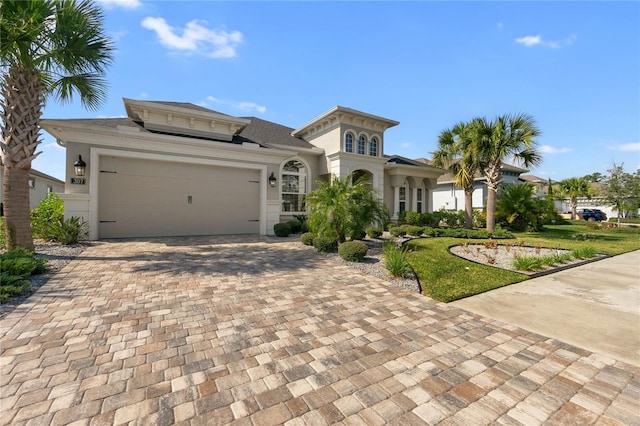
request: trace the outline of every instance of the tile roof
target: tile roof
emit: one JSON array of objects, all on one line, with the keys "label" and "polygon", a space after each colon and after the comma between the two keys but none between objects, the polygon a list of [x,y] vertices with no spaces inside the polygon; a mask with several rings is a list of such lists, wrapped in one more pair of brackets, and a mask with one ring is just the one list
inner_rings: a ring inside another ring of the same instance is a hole
[{"label": "tile roof", "polygon": [[281,125],[254,117],[240,117],[251,120],[249,124],[241,130],[238,136],[245,138],[249,141],[270,147],[277,146],[287,146],[299,148],[305,148],[309,149],[314,148],[314,145],[300,138],[292,136],[293,128]]}]

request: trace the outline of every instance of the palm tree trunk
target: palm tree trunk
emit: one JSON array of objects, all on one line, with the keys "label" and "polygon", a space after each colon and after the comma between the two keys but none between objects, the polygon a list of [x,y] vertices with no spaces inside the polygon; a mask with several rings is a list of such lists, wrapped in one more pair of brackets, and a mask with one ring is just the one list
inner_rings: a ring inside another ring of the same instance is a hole
[{"label": "palm tree trunk", "polygon": [[[3,192],[4,222],[7,250],[11,250],[18,247],[22,247],[32,251],[34,250],[34,246],[30,224],[30,211],[28,186],[29,180],[29,170],[18,168],[9,168],[5,166],[3,172]],[[24,187],[28,188],[27,191],[19,190]]]},{"label": "palm tree trunk", "polygon": [[487,221],[486,226],[487,231],[494,232],[495,228],[495,219],[496,197],[499,186],[502,178],[500,169],[501,165],[501,161],[497,163],[493,163],[488,166],[486,172],[488,193],[487,196],[487,213],[486,217]]},{"label": "palm tree trunk", "polygon": [[38,125],[44,100],[39,73],[19,66],[11,66],[3,81],[1,90],[3,95],[1,117],[2,129],[2,138],[0,144],[4,169],[3,174],[3,204],[5,216],[4,224],[6,237],[6,244],[8,251],[20,246],[33,251],[34,247],[30,224],[29,185],[29,174],[31,163],[40,153],[34,152],[40,142]]},{"label": "palm tree trunk", "polygon": [[473,199],[473,185],[469,188],[465,188],[465,229],[473,229],[473,205],[472,207]]}]

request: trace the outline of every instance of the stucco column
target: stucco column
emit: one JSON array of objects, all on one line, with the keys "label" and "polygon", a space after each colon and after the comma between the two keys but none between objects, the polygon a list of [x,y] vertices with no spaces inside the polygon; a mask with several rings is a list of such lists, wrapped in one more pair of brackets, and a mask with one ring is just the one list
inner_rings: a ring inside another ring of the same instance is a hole
[{"label": "stucco column", "polygon": [[[412,211],[417,211],[417,205],[418,201],[417,196],[418,189],[417,187],[413,187],[411,192],[412,200]],[[424,205],[424,199],[423,201],[423,207]],[[423,194],[423,199],[424,197],[424,192]]]},{"label": "stucco column", "polygon": [[393,214],[391,219],[393,220],[397,220],[399,216],[399,212],[400,208],[399,206],[400,202],[399,197],[399,186],[393,186],[394,194],[394,209]]}]

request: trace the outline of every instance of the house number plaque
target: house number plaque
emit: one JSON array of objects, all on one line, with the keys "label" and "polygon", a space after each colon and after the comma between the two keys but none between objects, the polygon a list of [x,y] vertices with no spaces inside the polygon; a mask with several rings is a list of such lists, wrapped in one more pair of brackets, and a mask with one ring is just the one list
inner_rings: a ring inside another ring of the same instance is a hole
[{"label": "house number plaque", "polygon": [[71,178],[71,184],[76,184],[83,185],[86,183],[86,179],[84,178]]}]

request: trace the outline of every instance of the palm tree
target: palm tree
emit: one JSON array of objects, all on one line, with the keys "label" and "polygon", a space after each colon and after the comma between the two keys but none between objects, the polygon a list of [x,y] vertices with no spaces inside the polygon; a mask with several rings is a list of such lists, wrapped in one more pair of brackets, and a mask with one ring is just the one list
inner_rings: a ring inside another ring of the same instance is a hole
[{"label": "palm tree", "polygon": [[69,101],[75,91],[79,94],[82,104],[86,107],[94,109],[106,98],[106,82],[103,77],[107,66],[112,62],[113,42],[104,34],[102,10],[87,0],[3,0],[0,15],[0,55],[2,74],[0,90],[2,94],[1,130],[2,136],[3,189],[4,221],[7,250],[22,247],[33,250],[33,240],[30,227],[28,179],[31,163],[40,153],[35,151],[40,142],[39,123],[46,97],[52,96],[61,101]]},{"label": "palm tree", "polygon": [[526,114],[498,116],[492,123],[484,118],[477,120],[479,136],[477,143],[477,152],[485,164],[484,173],[487,179],[488,192],[487,197],[487,230],[493,233],[495,226],[495,217],[496,195],[502,180],[502,170],[503,162],[507,159],[515,159],[526,167],[537,165],[543,160],[536,148],[536,139],[540,133],[533,118]]},{"label": "palm tree", "polygon": [[595,191],[589,186],[589,182],[583,177],[578,178],[574,177],[573,178],[569,178],[559,182],[559,196],[563,198],[569,198],[571,207],[571,219],[576,220],[577,203],[577,199],[583,197],[591,198]]},{"label": "palm tree", "polygon": [[433,162],[436,167],[446,168],[452,173],[455,185],[463,189],[465,197],[465,228],[471,229],[473,226],[473,203],[474,180],[476,172],[483,169],[481,158],[476,154],[474,142],[476,141],[478,133],[477,128],[478,119],[475,119],[468,123],[461,122],[449,129],[444,130],[439,136],[438,141],[438,150],[432,154]]},{"label": "palm tree", "polygon": [[319,188],[305,195],[305,205],[310,208],[308,221],[311,231],[319,235],[324,235],[335,239],[341,243],[345,241],[347,235],[353,235],[363,231],[364,227],[376,221],[383,221],[389,218],[385,205],[376,198],[373,190],[367,185],[366,178],[362,177],[353,181],[353,176],[349,175],[345,180],[334,176],[331,182],[319,184]]},{"label": "palm tree", "polygon": [[516,231],[533,230],[539,230],[542,225],[543,205],[541,200],[534,197],[535,190],[534,186],[528,183],[505,185],[499,192],[496,202],[496,216],[499,220],[503,220],[507,223],[509,228]]}]

